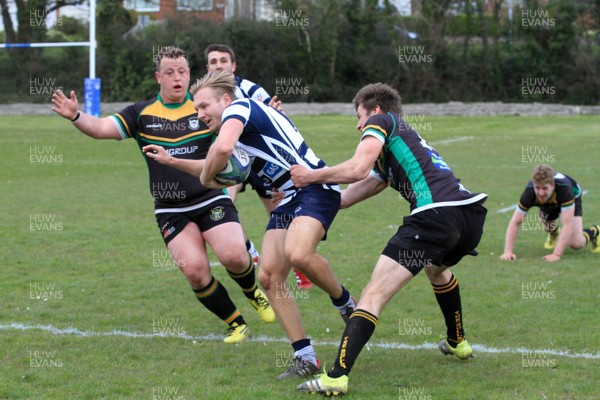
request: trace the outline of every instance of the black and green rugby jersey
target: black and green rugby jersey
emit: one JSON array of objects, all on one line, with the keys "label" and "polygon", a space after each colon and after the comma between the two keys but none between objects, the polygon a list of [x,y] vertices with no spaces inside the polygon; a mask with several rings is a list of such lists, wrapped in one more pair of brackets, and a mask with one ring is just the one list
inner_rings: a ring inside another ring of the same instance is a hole
[{"label": "black and green rugby jersey", "polygon": [[473,194],[466,189],[455,176],[448,165],[432,146],[427,143],[422,137],[396,114],[392,113],[385,114],[375,114],[368,119],[362,131],[362,137],[373,136],[382,142],[383,148],[373,170],[374,175],[399,192],[410,204],[411,214],[435,207],[452,206],[459,206],[474,203],[486,197],[486,194]]},{"label": "black and green rugby jersey", "polygon": [[541,203],[539,199],[535,194],[534,183],[530,180],[527,184],[522,194],[518,203],[518,208],[522,213],[527,213],[530,208],[535,206],[539,207],[542,206],[548,210],[560,211],[560,209],[567,209],[575,206],[575,199],[581,196],[581,189],[577,182],[569,176],[556,172],[554,176],[555,188],[548,201]]},{"label": "black and green rugby jersey", "polygon": [[[135,138],[141,150],[144,145],[153,144],[162,146],[174,157],[184,159],[204,159],[213,140],[213,135],[205,124],[199,120],[191,97],[188,93],[184,102],[173,104],[165,104],[159,95],[153,99],[136,103],[111,116],[123,138]],[[195,209],[227,196],[222,190],[216,190],[208,189],[201,184],[199,178],[165,165],[161,164],[142,153],[148,165],[149,175],[150,191],[155,201],[155,212],[182,212]]]}]

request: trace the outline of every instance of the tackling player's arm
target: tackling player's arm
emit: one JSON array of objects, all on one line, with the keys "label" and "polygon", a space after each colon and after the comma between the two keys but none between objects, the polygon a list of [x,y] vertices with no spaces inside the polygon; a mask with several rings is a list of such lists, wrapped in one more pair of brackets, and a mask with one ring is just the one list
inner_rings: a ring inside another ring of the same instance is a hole
[{"label": "tackling player's arm", "polygon": [[520,227],[527,213],[522,211],[518,206],[514,213],[508,225],[505,237],[505,241],[504,252],[499,258],[504,261],[514,260],[518,258],[516,256],[513,252],[514,247]]},{"label": "tackling player's arm", "polygon": [[290,171],[292,180],[296,187],[303,187],[315,183],[353,183],[367,178],[382,149],[383,145],[379,140],[371,136],[366,136],[361,141],[357,147],[354,156],[350,159],[338,165],[327,168],[322,168],[313,170],[297,165],[292,165]]},{"label": "tackling player's arm", "polygon": [[561,219],[562,225],[557,242],[552,254],[546,255],[541,259],[545,261],[552,262],[559,261],[573,234],[574,224],[574,220],[575,206],[570,207],[561,209]]},{"label": "tackling player's arm", "polygon": [[204,166],[200,175],[200,181],[206,188],[218,189],[224,186],[213,179],[223,168],[226,164],[237,142],[243,131],[244,127],[243,123],[239,120],[235,118],[230,118],[223,123],[215,140],[211,145],[207,154]]},{"label": "tackling player's arm", "polygon": [[83,133],[95,139],[115,139],[120,140],[122,138],[116,126],[110,117],[99,118],[79,111],[78,102],[74,91],[70,91],[70,97],[66,97],[62,91],[58,88],[52,96],[52,110],[63,117],[72,121],[73,125]]},{"label": "tackling player's arm", "polygon": [[171,155],[161,146],[152,144],[144,146],[142,149],[146,156],[164,165],[180,170],[196,177],[199,177],[202,171],[205,161],[205,160],[184,159],[176,158]]},{"label": "tackling player's arm", "polygon": [[341,202],[340,209],[347,208],[357,203],[373,196],[379,193],[387,187],[386,183],[380,179],[372,175],[368,175],[366,178],[351,184],[341,193]]}]

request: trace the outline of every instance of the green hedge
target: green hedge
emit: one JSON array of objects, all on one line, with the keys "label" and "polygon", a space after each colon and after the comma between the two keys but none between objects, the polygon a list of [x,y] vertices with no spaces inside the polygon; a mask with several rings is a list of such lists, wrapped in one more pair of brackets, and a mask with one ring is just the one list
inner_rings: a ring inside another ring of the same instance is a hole
[{"label": "green hedge", "polygon": [[[472,15],[468,22],[464,15],[404,17],[383,13],[374,2],[324,0],[308,7],[298,9],[297,26],[282,26],[281,21],[261,22],[243,19],[216,25],[190,17],[182,17],[151,26],[133,35],[124,33],[132,27],[134,18],[115,7],[102,9],[104,25],[97,54],[97,74],[102,80],[102,101],[133,101],[151,97],[158,91],[154,76],[153,55],[158,47],[177,45],[189,54],[193,79],[205,74],[204,47],[215,42],[230,44],[236,52],[238,67],[237,74],[259,83],[273,95],[277,94],[286,102],[302,101],[319,102],[349,102],[359,88],[370,82],[387,82],[398,88],[405,102],[485,101],[524,102],[534,101],[579,104],[598,104],[600,100],[600,45],[584,32],[597,31],[597,22],[583,30],[577,26],[583,11],[565,0],[556,0],[550,13],[555,25],[550,29],[526,29],[518,19],[509,28],[506,21]],[[81,92],[84,78],[88,75],[88,51],[84,48],[13,49],[0,52],[0,75],[16,79],[0,79],[0,88],[3,92],[2,102],[28,101],[39,102],[49,101],[49,96],[31,96],[31,77],[51,77],[61,87]],[[69,21],[69,31],[51,32],[54,40],[80,40],[86,32],[85,26],[78,29]],[[10,52],[28,52],[27,63]],[[418,32],[419,39],[406,38],[405,31]]]}]

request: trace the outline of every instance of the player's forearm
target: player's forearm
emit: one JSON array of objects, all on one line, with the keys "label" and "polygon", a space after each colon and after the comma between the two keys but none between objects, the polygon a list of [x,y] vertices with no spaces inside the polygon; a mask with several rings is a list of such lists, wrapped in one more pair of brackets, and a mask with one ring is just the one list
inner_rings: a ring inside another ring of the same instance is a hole
[{"label": "player's forearm", "polygon": [[572,235],[573,231],[573,224],[563,225],[558,238],[556,245],[554,249],[553,254],[561,257],[568,244],[569,240]]},{"label": "player's forearm", "polygon": [[354,183],[360,181],[368,176],[370,169],[362,168],[355,163],[348,161],[333,167],[329,167],[313,170],[311,173],[311,181],[314,183]]},{"label": "player's forearm", "polygon": [[201,174],[206,160],[199,160],[181,159],[173,157],[171,161],[168,165],[179,170],[187,173],[196,177],[199,177]]},{"label": "player's forearm", "polygon": [[109,117],[100,118],[92,115],[87,114],[82,111],[78,111],[79,115],[76,120],[71,122],[78,130],[90,137],[97,139],[119,139],[121,138],[116,127]]},{"label": "player's forearm", "polygon": [[504,252],[507,253],[512,253],[515,245],[518,234],[518,229],[519,231],[520,224],[510,223],[507,229],[507,231],[505,237],[505,241]]},{"label": "player's forearm", "polygon": [[367,199],[379,193],[388,186],[386,183],[370,176],[360,181],[349,185],[346,189],[342,191],[340,209],[348,208],[357,203]]},{"label": "player's forearm", "polygon": [[200,180],[202,184],[206,185],[213,181],[215,176],[222,170],[232,152],[213,143],[208,153],[202,170],[200,174]]}]

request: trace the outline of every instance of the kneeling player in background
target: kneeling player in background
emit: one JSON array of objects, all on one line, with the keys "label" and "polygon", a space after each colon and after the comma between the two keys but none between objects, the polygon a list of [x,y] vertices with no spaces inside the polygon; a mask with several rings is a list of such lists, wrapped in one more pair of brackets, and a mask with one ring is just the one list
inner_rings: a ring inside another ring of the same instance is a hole
[{"label": "kneeling player in background", "polygon": [[[517,257],[513,251],[519,230],[530,208],[536,206],[540,208],[540,216],[544,229],[548,234],[543,248],[554,251],[550,254],[545,256],[541,259],[550,262],[559,261],[567,247],[577,250],[582,249],[590,242],[592,252],[600,252],[598,244],[599,224],[583,230],[582,190],[575,180],[568,176],[554,171],[549,165],[540,165],[535,167],[531,179],[527,184],[521,196],[516,209],[507,227],[504,251],[500,258],[504,261],[515,260]],[[559,226],[558,220],[559,214],[562,222],[562,230]]]}]

